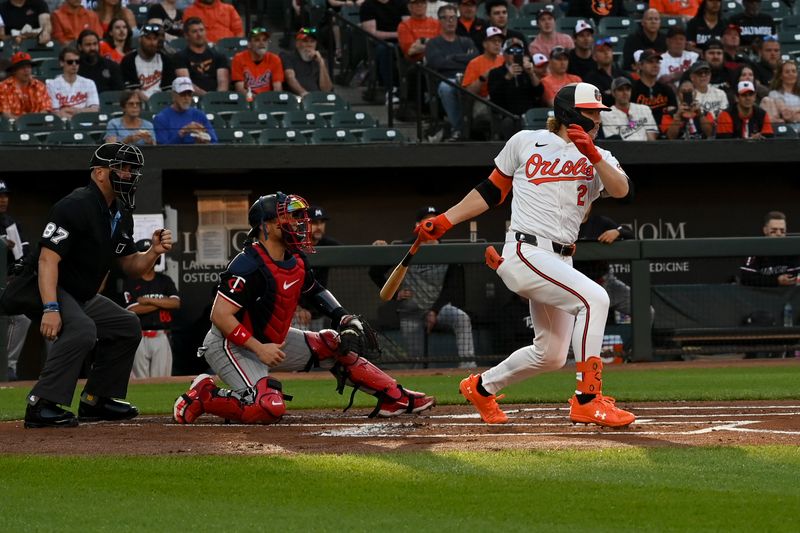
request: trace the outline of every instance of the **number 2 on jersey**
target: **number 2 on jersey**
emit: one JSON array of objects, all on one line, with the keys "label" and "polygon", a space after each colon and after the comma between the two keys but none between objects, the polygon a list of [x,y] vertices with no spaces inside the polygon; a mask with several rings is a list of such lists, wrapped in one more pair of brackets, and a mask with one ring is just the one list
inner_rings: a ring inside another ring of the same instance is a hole
[{"label": "number 2 on jersey", "polygon": [[46,226],[43,232],[43,238],[49,238],[55,245],[69,236],[69,232],[62,228],[51,222],[46,225]]},{"label": "number 2 on jersey", "polygon": [[577,187],[578,191],[577,204],[579,206],[584,206],[585,204],[585,198],[588,192],[588,187],[585,185],[580,185]]}]

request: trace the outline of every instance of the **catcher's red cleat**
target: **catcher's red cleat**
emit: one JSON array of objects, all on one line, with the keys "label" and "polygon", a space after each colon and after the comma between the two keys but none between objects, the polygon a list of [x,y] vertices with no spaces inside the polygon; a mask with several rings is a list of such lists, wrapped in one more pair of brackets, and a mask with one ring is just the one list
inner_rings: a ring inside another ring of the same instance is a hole
[{"label": "catcher's red cleat", "polygon": [[614,398],[597,394],[596,397],[586,404],[581,405],[574,394],[569,400],[570,406],[570,420],[575,423],[595,424],[606,427],[624,427],[629,425],[635,421],[635,415],[627,411],[616,407]]},{"label": "catcher's red cleat", "polygon": [[403,414],[416,414],[432,408],[436,403],[434,396],[428,396],[422,393],[406,389],[402,389],[403,395],[400,400],[387,399],[380,404],[374,416],[385,418],[396,416]]},{"label": "catcher's red cleat", "polygon": [[193,380],[188,391],[176,399],[173,410],[173,417],[176,422],[182,424],[191,424],[206,411],[203,406],[203,401],[208,401],[211,397],[213,391],[217,388],[211,376],[207,374],[200,374]]},{"label": "catcher's red cleat", "polygon": [[493,395],[488,396],[484,396],[479,393],[477,387],[480,376],[476,374],[469,376],[460,382],[459,391],[478,411],[483,421],[488,424],[500,424],[508,422],[508,417],[499,407],[496,400],[502,399],[504,395],[497,396]]}]

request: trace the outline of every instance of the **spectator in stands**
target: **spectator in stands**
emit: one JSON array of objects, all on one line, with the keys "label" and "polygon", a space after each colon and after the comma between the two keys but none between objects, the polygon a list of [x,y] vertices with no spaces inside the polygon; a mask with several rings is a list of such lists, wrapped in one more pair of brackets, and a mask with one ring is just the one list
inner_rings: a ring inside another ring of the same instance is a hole
[{"label": "spectator in stands", "polygon": [[574,29],[574,47],[569,53],[569,63],[568,72],[578,76],[583,80],[590,74],[597,70],[598,66],[593,58],[594,36],[594,30],[590,24],[584,20],[578,20]]},{"label": "spectator in stands", "polygon": [[123,116],[112,118],[108,123],[104,140],[109,143],[118,142],[135,145],[154,145],[156,141],[156,136],[153,124],[141,118],[142,101],[137,91],[123,91],[119,102],[123,112]]},{"label": "spectator in stands", "polygon": [[205,114],[193,106],[194,87],[189,77],[176,77],[172,85],[172,105],[165,108],[154,117],[154,126],[158,144],[203,144],[214,143],[218,141],[215,131]]},{"label": "spectator in stands", "polygon": [[195,94],[202,96],[211,91],[228,91],[230,83],[229,61],[225,55],[209,46],[203,21],[198,18],[194,17],[185,20],[184,27],[187,43],[187,47],[176,54],[173,58],[176,76],[188,77],[193,81]]},{"label": "spectator in stands", "polygon": [[466,68],[462,82],[462,84],[467,90],[484,98],[488,97],[488,76],[491,70],[503,64],[503,58],[501,54],[504,37],[501,29],[490,25],[486,30],[484,41],[484,53],[476,57],[469,62]]},{"label": "spectator in stands", "polygon": [[[377,39],[389,43],[397,43],[397,29],[399,25],[408,15],[407,4],[402,0],[365,0],[360,9],[361,27]],[[375,48],[375,59],[379,81],[386,90],[386,103],[399,103],[399,98],[396,94],[399,80],[392,70],[392,55],[393,51],[390,47],[378,44]],[[370,47],[374,43],[369,43]]]},{"label": "spectator in stands", "polygon": [[251,28],[248,34],[247,50],[243,50],[235,55],[231,64],[231,76],[236,92],[245,95],[273,91],[282,91],[285,74],[281,60],[279,56],[268,51],[268,45],[270,38],[270,32],[264,27]]},{"label": "spectator in stands", "polygon": [[724,53],[721,41],[715,38],[710,40],[706,43],[706,49],[703,54],[703,59],[709,64],[711,71],[711,76],[710,85],[711,85],[724,91],[728,91],[730,87],[731,72],[725,67],[725,62]]},{"label": "spectator in stands", "polygon": [[749,46],[754,42],[756,38],[763,38],[769,35],[773,35],[777,34],[775,21],[771,15],[760,12],[761,0],[743,0],[744,11],[730,17],[729,23],[733,24],[741,28],[741,44]]},{"label": "spectator in stands", "polygon": [[477,0],[460,0],[458,11],[459,15],[456,32],[460,36],[469,37],[473,42],[478,53],[483,53],[483,39],[488,22],[485,20],[477,17]]},{"label": "spectator in stands", "polygon": [[[332,30],[334,38],[335,56],[336,62],[339,62],[342,56],[342,47],[341,30],[340,25],[332,20],[323,20],[322,26],[329,24]],[[350,6],[353,7],[362,5],[365,0],[327,0],[327,6],[330,11],[340,14],[342,7]]]},{"label": "spectator in stands", "polygon": [[639,63],[639,79],[633,82],[631,102],[648,106],[651,110],[657,124],[661,124],[662,116],[673,112],[678,106],[674,91],[668,86],[656,80],[660,70],[661,54],[652,48],[641,52]]},{"label": "spectator in stands", "polygon": [[[535,73],[532,61],[525,52],[524,43],[516,39],[511,38],[504,43],[503,50],[504,64],[491,70],[488,77],[488,88],[491,101],[515,115],[523,115],[530,109],[536,107],[543,107],[543,86],[541,81]],[[499,120],[498,128],[503,139],[509,139],[519,128],[519,122],[508,117],[498,117],[492,116]]]},{"label": "spectator in stands", "polygon": [[628,78],[621,76],[613,81],[611,86],[614,99],[614,103],[609,111],[600,112],[603,136],[607,139],[621,139],[627,141],[654,141],[658,136],[658,126],[649,107],[641,104],[631,103],[632,83]]},{"label": "spectator in stands", "polygon": [[797,63],[793,61],[789,60],[780,63],[777,73],[770,86],[769,98],[774,102],[779,118],[788,123],[800,123],[800,87],[798,83]]},{"label": "spectator in stands", "polygon": [[283,66],[285,80],[289,90],[301,97],[312,91],[333,91],[333,84],[330,77],[327,65],[322,55],[317,48],[317,28],[302,28],[295,34],[295,50],[291,53],[281,52],[280,57]]},{"label": "spectator in stands", "polygon": [[667,51],[661,55],[660,69],[658,79],[662,83],[672,86],[676,88],[682,76],[699,58],[699,54],[695,52],[686,50],[686,35],[684,29],[679,26],[672,26],[667,32],[666,42],[667,44]]},{"label": "spectator in stands", "polygon": [[78,74],[93,81],[99,93],[122,90],[124,85],[120,66],[115,62],[99,55],[99,35],[92,30],[82,30],[77,40],[77,47],[80,52],[80,64]]},{"label": "spectator in stands", "polygon": [[86,29],[90,29],[98,35],[103,35],[103,30],[98,17],[95,12],[82,6],[82,0],[64,0],[64,3],[52,13],[53,40],[57,41],[60,45],[65,45],[78,38],[79,34]]},{"label": "spectator in stands", "polygon": [[652,8],[645,11],[641,20],[640,26],[632,33],[626,39],[623,51],[622,61],[622,65],[623,70],[630,71],[634,62],[633,53],[638,50],[642,50],[653,49],[660,54],[666,51],[666,37],[660,32],[661,20],[660,15],[658,11]]},{"label": "spectator in stands", "polygon": [[113,19],[122,19],[126,21],[130,29],[136,29],[137,27],[135,16],[131,10],[123,6],[122,0],[97,0],[96,10],[104,35],[108,30]]},{"label": "spectator in stands", "polygon": [[558,46],[552,49],[550,53],[548,69],[548,75],[541,80],[544,88],[542,99],[545,105],[552,107],[556,93],[564,86],[573,83],[578,83],[582,81],[580,77],[567,73],[569,62],[569,55],[567,50],[562,47]]},{"label": "spectator in stands", "polygon": [[758,46],[758,60],[754,67],[754,71],[757,78],[760,83],[767,86],[771,83],[774,78],[781,60],[781,46],[776,36],[765,36]]},{"label": "spectator in stands", "polygon": [[499,28],[503,33],[505,39],[512,38],[519,38],[524,43],[528,44],[525,37],[520,31],[512,30],[507,27],[509,18],[508,13],[508,4],[507,0],[487,0],[485,9],[488,17],[488,22],[487,26],[493,26]]},{"label": "spectator in stands", "polygon": [[680,102],[677,110],[674,114],[664,113],[661,120],[660,127],[662,132],[669,139],[709,139],[713,132],[714,118],[712,114],[703,112],[691,82],[687,80],[680,84],[678,91]]},{"label": "spectator in stands", "polygon": [[[463,74],[469,62],[479,54],[471,38],[456,34],[456,8],[451,5],[445,5],[440,8],[438,16],[441,28],[440,35],[430,40],[427,44],[425,52],[426,65],[454,83],[458,83],[457,75]],[[461,102],[461,96],[458,90],[445,82],[439,82],[437,86],[437,93],[439,97],[450,127],[450,140],[458,140],[461,134],[463,118]],[[473,20],[473,29],[479,22]]]},{"label": "spectator in stands", "polygon": [[684,23],[697,15],[700,0],[649,0],[649,7],[657,10],[661,15],[678,16],[682,18]]},{"label": "spectator in stands", "polygon": [[618,66],[614,60],[613,51],[613,44],[610,38],[600,38],[594,43],[593,56],[597,68],[585,76],[584,81],[592,84],[600,90],[603,100],[604,105],[611,106],[615,101],[611,88],[613,80],[626,74]]},{"label": "spectator in stands", "polygon": [[[418,357],[425,355],[425,336],[431,333],[434,327],[440,325],[453,330],[455,334],[458,354],[460,359],[459,368],[472,368],[476,366],[471,321],[469,315],[462,310],[463,306],[465,287],[464,273],[462,265],[422,265],[412,264],[408,269],[405,279],[394,297],[400,321],[401,331],[409,356]],[[370,268],[369,275],[377,287],[382,287],[390,270],[381,265]],[[425,206],[418,211],[416,225],[438,215],[439,211],[433,206]],[[424,245],[436,245],[440,241],[427,241]],[[372,244],[386,244],[386,241],[376,241]],[[414,242],[414,237],[404,242]]]},{"label": "spectator in stands", "polygon": [[171,85],[175,77],[175,70],[171,58],[159,50],[164,28],[156,24],[145,24],[141,29],[138,48],[135,52],[131,52],[124,57],[120,65],[126,88],[138,88],[144,101],[146,101],[154,94]]},{"label": "spectator in stands", "polygon": [[59,62],[62,69],[62,74],[51,80],[46,80],[47,89],[51,99],[53,112],[64,120],[70,119],[73,115],[83,112],[99,112],[99,99],[96,87],[92,80],[78,75],[80,59],[80,52],[74,47],[64,47],[59,54]]},{"label": "spectator in stands", "polygon": [[741,42],[741,28],[732,24],[728,24],[724,29],[721,41],[723,47],[724,57],[724,66],[729,71],[735,71],[743,65],[744,61],[744,57],[742,53]]},{"label": "spectator in stands", "polygon": [[241,18],[233,5],[222,2],[222,0],[196,0],[193,4],[185,9],[183,15],[184,26],[188,20],[196,17],[201,19],[205,26],[207,34],[207,38],[210,43],[215,43],[223,38],[234,37],[244,37],[243,23]]},{"label": "spectator in stands", "polygon": [[540,80],[544,78],[548,73],[549,62],[549,58],[542,54],[534,54],[531,58],[532,64],[533,62],[534,72]]},{"label": "spectator in stands", "polygon": [[[6,181],[0,179],[0,238],[5,244],[7,250],[6,263],[6,272],[11,273],[13,265],[26,259],[30,251],[29,243],[22,237],[22,233],[18,224],[8,213],[10,189]],[[13,381],[17,379],[17,364],[24,345],[27,333],[31,320],[24,315],[8,316],[7,344],[8,380]]]},{"label": "spectator in stands", "polygon": [[769,91],[769,87],[762,84],[756,79],[753,67],[747,66],[742,67],[736,76],[732,80],[732,85],[737,88],[737,90],[732,91],[728,94],[730,103],[734,105],[738,93],[738,83],[744,81],[748,81],[754,84],[756,92],[755,104],[758,106],[764,97],[768,95]]},{"label": "spectator in stands", "polygon": [[750,81],[740,81],[738,85],[736,104],[732,109],[723,111],[718,115],[716,137],[720,139],[728,138],[761,139],[773,137],[774,134],[768,114],[762,109],[755,105],[756,97],[755,85]]},{"label": "spectator in stands", "polygon": [[100,55],[117,63],[121,62],[125,55],[133,50],[132,43],[132,31],[127,21],[121,18],[116,18],[111,20],[102,41],[100,43]]},{"label": "spectator in stands", "polygon": [[165,31],[165,38],[167,42],[183,36],[183,10],[178,8],[178,0],[161,0],[160,2],[150,4],[146,17],[147,20],[154,19],[160,19]]},{"label": "spectator in stands", "polygon": [[686,29],[687,47],[689,50],[700,52],[705,48],[705,44],[711,39],[721,39],[723,31],[726,25],[721,13],[722,0],[703,0],[700,4],[696,15],[692,19],[688,21]]},{"label": "spectator in stands", "polygon": [[0,83],[0,112],[6,118],[15,119],[24,114],[33,113],[50,112],[52,107],[45,83],[35,78],[32,73],[32,58],[27,52],[17,52],[11,57],[10,64],[6,68],[7,78]]},{"label": "spectator in stands", "polygon": [[536,16],[539,28],[539,33],[529,46],[529,53],[532,55],[538,53],[549,56],[551,51],[556,47],[561,47],[568,50],[574,48],[575,44],[570,36],[556,31],[556,26],[554,12],[548,5],[537,12]]},{"label": "spectator in stands", "polygon": [[44,44],[50,41],[52,32],[51,18],[48,6],[44,0],[7,0],[0,5],[0,17],[6,36],[13,38],[14,43],[18,44],[27,39],[36,39],[39,44]]},{"label": "spectator in stands", "polygon": [[595,0],[570,0],[568,9],[566,15],[572,17],[590,18],[594,20],[595,24],[598,24],[602,18],[609,16],[618,17],[623,17],[628,15],[627,11],[624,6],[624,3],[618,0],[614,0],[599,2]]},{"label": "spectator in stands", "polygon": [[408,6],[410,17],[403,20],[397,27],[398,42],[404,57],[411,62],[421,61],[424,56],[427,41],[440,34],[439,20],[426,15],[428,2],[424,0],[408,0]]},{"label": "spectator in stands", "polygon": [[710,85],[711,74],[710,65],[705,61],[701,60],[692,65],[689,71],[689,75],[694,91],[694,95],[697,99],[703,113],[711,113],[715,118],[723,110],[728,108],[729,103],[726,93],[722,90]]},{"label": "spectator in stands", "polygon": [[[740,269],[740,277],[742,285],[759,286],[792,286],[798,284],[798,274],[800,274],[800,257],[796,256],[749,256],[744,264]],[[787,237],[787,222],[786,215],[779,211],[770,211],[765,216],[762,231],[766,237],[775,238]]]}]

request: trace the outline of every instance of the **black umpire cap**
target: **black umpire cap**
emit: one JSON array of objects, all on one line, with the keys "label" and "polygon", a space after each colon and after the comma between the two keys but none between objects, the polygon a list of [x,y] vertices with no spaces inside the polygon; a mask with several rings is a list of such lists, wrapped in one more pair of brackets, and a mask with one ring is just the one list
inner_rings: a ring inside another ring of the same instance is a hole
[{"label": "black umpire cap", "polygon": [[0,194],[7,194],[11,192],[11,191],[7,184],[5,180],[0,180]]},{"label": "black umpire cap", "polygon": [[312,221],[324,221],[331,220],[326,210],[322,207],[318,205],[314,205],[309,210],[309,219]]},{"label": "black umpire cap", "polygon": [[417,211],[416,217],[416,221],[420,222],[425,219],[440,214],[437,208],[433,206],[424,206]]}]

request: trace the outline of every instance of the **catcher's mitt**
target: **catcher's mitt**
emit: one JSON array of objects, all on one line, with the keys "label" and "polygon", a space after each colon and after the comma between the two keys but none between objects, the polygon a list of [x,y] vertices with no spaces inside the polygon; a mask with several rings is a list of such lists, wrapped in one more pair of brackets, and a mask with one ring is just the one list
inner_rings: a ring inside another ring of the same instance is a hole
[{"label": "catcher's mitt", "polygon": [[380,359],[381,351],[377,336],[377,332],[370,326],[366,320],[357,315],[345,315],[340,321],[338,329],[340,337],[340,349],[342,353],[353,352],[372,361]]}]

